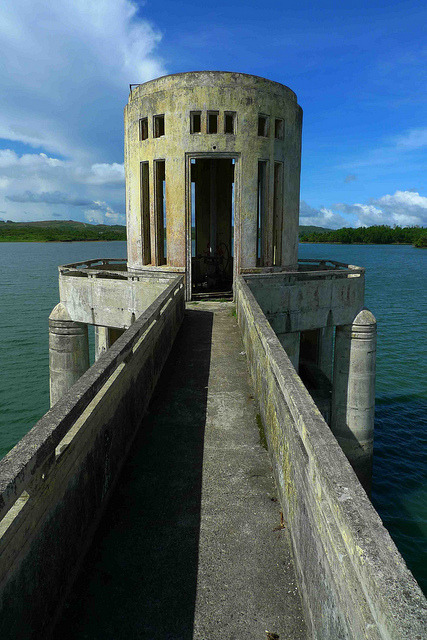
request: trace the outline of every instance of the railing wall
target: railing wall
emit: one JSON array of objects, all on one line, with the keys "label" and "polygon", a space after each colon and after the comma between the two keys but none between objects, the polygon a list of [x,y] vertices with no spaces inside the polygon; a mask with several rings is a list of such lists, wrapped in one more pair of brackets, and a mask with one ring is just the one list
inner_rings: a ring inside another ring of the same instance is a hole
[{"label": "railing wall", "polygon": [[85,552],[90,542],[112,487],[129,450],[182,320],[184,311],[184,293],[183,276],[178,276],[106,353],[85,373],[69,391],[33,428],[0,463],[0,637],[4,640],[44,639],[48,636]]},{"label": "railing wall", "polygon": [[427,637],[425,624],[427,608],[425,599],[364,491],[325,421],[320,414],[243,277],[239,277],[236,284],[236,298],[238,317],[252,378],[257,395],[285,520],[291,536],[296,566],[311,636],[317,640],[413,640]]}]

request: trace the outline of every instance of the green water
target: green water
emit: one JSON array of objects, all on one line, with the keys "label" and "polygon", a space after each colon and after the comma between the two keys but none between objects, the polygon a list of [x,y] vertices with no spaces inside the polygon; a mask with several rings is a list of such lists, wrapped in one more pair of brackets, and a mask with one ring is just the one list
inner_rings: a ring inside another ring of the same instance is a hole
[{"label": "green water", "polygon": [[[408,246],[354,246],[302,244],[299,252],[300,258],[327,258],[366,267],[366,305],[376,316],[378,323],[377,394],[373,501],[383,520],[422,587],[427,593],[427,511],[426,416],[427,398],[425,380],[426,342],[426,303],[425,280],[427,252]],[[0,325],[2,341],[1,374],[0,457],[4,456],[49,408],[48,379],[48,315],[58,301],[58,265],[87,259],[126,257],[126,242],[93,243],[5,243],[0,245],[1,300]]]}]

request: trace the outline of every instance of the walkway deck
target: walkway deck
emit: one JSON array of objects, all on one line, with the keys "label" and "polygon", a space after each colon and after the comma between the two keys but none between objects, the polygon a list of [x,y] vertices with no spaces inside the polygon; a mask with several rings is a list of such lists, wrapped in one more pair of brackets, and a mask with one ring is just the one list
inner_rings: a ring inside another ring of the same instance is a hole
[{"label": "walkway deck", "polygon": [[306,637],[286,528],[280,530],[280,513],[267,452],[261,447],[257,423],[257,409],[251,390],[242,343],[231,303],[193,303],[188,306],[184,322],[158,385],[131,456],[125,467],[77,584],[55,635],[57,639],[149,640],[265,640],[269,631],[283,640],[299,640]]}]

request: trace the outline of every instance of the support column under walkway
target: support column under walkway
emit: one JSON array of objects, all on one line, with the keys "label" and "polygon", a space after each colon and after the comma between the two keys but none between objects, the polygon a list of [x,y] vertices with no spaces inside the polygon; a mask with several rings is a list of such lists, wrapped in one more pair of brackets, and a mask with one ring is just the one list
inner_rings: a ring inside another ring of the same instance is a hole
[{"label": "support column under walkway", "polygon": [[74,590],[54,637],[64,639],[221,640],[264,640],[267,631],[283,640],[307,638],[286,528],[280,528],[280,510],[267,453],[260,443],[256,408],[237,322],[231,303],[193,303],[188,306],[183,324],[159,382],[138,436]]}]

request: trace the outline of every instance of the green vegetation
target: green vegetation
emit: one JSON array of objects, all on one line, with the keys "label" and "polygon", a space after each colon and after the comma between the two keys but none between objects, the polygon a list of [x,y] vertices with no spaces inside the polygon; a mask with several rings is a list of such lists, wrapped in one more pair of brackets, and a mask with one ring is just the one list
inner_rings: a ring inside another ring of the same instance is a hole
[{"label": "green vegetation", "polygon": [[0,221],[0,242],[62,242],[85,241],[110,241],[115,240],[126,241],[126,227],[122,225],[96,225],[73,221],[49,221],[27,222],[13,222],[9,220],[5,222]]},{"label": "green vegetation", "polygon": [[396,226],[392,228],[386,225],[380,225],[376,226],[355,228],[343,228],[336,230],[323,230],[321,233],[317,232],[300,232],[300,241],[304,242],[354,244],[412,244],[418,247],[425,247],[427,244],[427,229],[420,227],[404,227]]},{"label": "green vegetation", "polygon": [[303,235],[315,233],[321,234],[330,232],[330,229],[322,227],[309,225],[308,226],[300,225],[299,228],[299,234],[300,238]]},{"label": "green vegetation", "polygon": [[424,229],[424,233],[422,233],[414,243],[414,246],[418,248],[427,248],[427,231],[425,230]]}]

